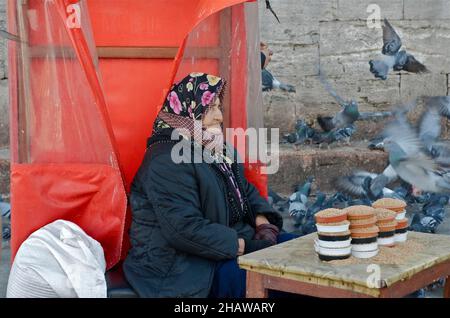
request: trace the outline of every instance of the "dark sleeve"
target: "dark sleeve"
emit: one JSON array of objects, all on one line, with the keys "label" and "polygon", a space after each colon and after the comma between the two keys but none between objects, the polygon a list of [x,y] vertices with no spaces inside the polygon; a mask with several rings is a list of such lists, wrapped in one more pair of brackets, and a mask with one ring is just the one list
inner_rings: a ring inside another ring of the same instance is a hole
[{"label": "dark sleeve", "polygon": [[236,257],[238,250],[238,236],[235,230],[224,225],[212,222],[204,217],[200,207],[199,193],[193,164],[186,163],[176,164],[172,161],[169,154],[162,154],[152,159],[148,170],[143,181],[145,191],[154,208],[163,235],[170,245],[179,250],[188,253],[215,260],[230,259]]},{"label": "dark sleeve", "polygon": [[245,190],[250,206],[255,215],[255,216],[259,214],[264,215],[268,220],[272,224],[276,225],[281,232],[283,224],[283,220],[282,216],[271,207],[267,201],[260,194],[258,190],[254,185],[247,181],[244,174],[244,168],[243,164],[239,164],[239,170],[242,177],[243,186]]}]

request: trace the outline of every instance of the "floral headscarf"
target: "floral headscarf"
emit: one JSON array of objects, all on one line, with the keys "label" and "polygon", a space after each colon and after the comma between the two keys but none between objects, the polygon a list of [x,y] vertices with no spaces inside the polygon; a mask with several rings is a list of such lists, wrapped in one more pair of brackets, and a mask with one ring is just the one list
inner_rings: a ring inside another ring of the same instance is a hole
[{"label": "floral headscarf", "polygon": [[194,140],[202,140],[202,145],[213,151],[217,145],[223,145],[223,135],[214,135],[202,129],[202,121],[203,115],[207,113],[211,103],[213,103],[216,97],[222,98],[225,85],[225,81],[219,77],[203,73],[191,73],[180,81],[174,84],[169,92],[161,110],[156,119],[153,128],[153,133],[157,134],[164,129],[169,128],[179,129],[182,128],[190,132],[191,136],[195,138]]}]

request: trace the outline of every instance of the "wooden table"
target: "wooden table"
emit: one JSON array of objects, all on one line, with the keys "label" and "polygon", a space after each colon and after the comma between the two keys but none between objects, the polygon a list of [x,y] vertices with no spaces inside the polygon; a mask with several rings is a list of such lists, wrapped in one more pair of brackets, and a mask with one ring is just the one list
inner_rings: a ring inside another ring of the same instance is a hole
[{"label": "wooden table", "polygon": [[[238,262],[241,268],[247,270],[247,298],[267,298],[269,289],[319,297],[402,297],[428,285],[440,278],[446,278],[446,283],[444,289],[444,297],[450,298],[450,236],[412,232],[408,232],[408,239],[407,243],[401,243],[392,248],[380,247],[380,253],[376,257],[364,260],[358,259],[338,261],[326,262],[320,261],[314,250],[314,240],[318,235],[315,233],[239,257]],[[383,256],[387,255],[410,255],[390,261]]]}]

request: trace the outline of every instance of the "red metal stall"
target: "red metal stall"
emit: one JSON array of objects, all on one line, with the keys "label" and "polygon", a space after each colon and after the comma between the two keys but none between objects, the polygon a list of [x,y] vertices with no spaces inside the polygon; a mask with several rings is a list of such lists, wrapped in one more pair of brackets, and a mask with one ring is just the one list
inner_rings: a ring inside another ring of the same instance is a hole
[{"label": "red metal stall", "polygon": [[[126,253],[127,191],[144,154],[146,141],[151,132],[152,123],[172,82],[192,71],[213,73],[225,78],[229,83],[225,103],[225,127],[262,127],[259,54],[258,10],[256,1],[234,0],[132,0],[8,0],[9,31],[19,36],[23,42],[9,42],[11,125],[11,156],[12,252],[14,256],[21,243],[34,231],[58,218],[73,221],[103,245],[109,269]],[[248,177],[265,193],[265,182],[255,165],[249,164]]]}]

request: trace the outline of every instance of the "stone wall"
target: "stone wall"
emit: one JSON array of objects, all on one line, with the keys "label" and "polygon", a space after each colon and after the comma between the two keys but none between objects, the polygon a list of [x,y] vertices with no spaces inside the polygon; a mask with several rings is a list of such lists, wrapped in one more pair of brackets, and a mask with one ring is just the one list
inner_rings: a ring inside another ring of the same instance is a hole
[{"label": "stone wall", "polygon": [[[0,148],[9,145],[9,118],[8,95],[8,90],[7,67],[7,42],[0,39]],[[6,0],[0,0],[0,29],[6,29]]]},{"label": "stone wall", "polygon": [[[267,68],[282,81],[295,85],[297,89],[297,93],[272,92],[264,93],[266,127],[279,127],[282,133],[292,130],[296,118],[302,117],[311,118],[320,113],[332,113],[338,111],[339,107],[323,88],[318,79],[319,66],[340,95],[346,99],[355,98],[363,111],[386,110],[398,103],[406,101],[420,95],[447,95],[450,87],[449,77],[450,71],[450,0],[271,0],[272,6],[280,18],[280,25],[265,7],[264,1],[260,1],[261,40],[269,44],[274,53],[271,64]],[[392,72],[386,81],[377,79],[370,73],[368,61],[380,55],[382,44],[382,29],[367,27],[367,19],[370,13],[366,12],[368,5],[373,3],[380,6],[382,18],[388,18],[401,37],[405,48],[430,69],[430,74],[420,75]]]}]

